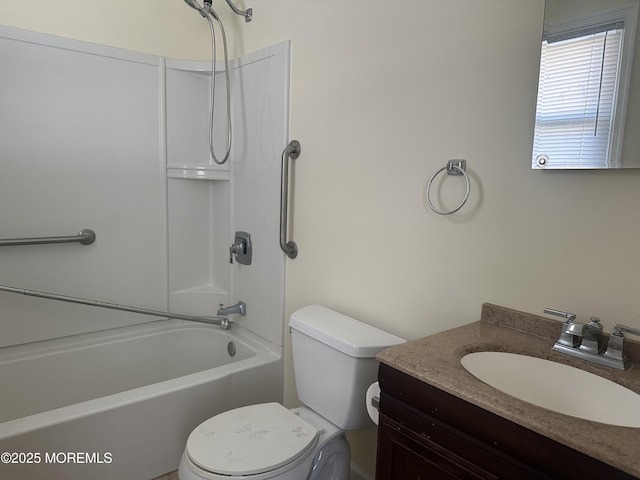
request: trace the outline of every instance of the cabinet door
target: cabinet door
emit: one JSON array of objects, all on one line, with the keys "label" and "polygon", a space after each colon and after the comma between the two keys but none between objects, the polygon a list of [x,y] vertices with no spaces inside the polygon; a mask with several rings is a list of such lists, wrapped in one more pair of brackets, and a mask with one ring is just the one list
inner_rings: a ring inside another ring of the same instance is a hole
[{"label": "cabinet door", "polygon": [[381,363],[379,378],[381,388],[377,467],[377,480],[458,479],[499,478],[505,480],[640,480],[613,467],[483,409]]},{"label": "cabinet door", "polygon": [[380,415],[376,480],[425,480],[429,479],[456,480],[486,480],[499,479],[496,476],[472,464],[450,451],[433,442],[406,429],[384,415]]}]

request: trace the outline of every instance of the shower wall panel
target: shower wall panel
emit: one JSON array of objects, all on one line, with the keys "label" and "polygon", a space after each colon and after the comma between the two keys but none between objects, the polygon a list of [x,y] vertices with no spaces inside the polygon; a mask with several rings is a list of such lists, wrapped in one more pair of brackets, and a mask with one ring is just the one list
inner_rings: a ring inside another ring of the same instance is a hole
[{"label": "shower wall panel", "polygon": [[[230,159],[224,166],[213,163],[208,150],[210,63],[173,60],[0,26],[0,58],[4,65],[0,88],[0,238],[76,234],[82,227],[95,229],[97,242],[84,247],[78,244],[0,247],[0,284],[152,309],[197,315],[214,315],[220,303],[247,302],[247,316],[233,319],[277,345],[283,343],[285,258],[279,247],[280,156],[288,140],[288,117],[290,45],[287,41],[231,61],[233,143]],[[150,317],[0,292],[0,347],[155,320]],[[214,118],[214,144],[221,157],[226,147],[226,84],[221,65],[216,65],[216,106]],[[252,265],[229,264],[229,248],[238,229],[251,233],[254,251]]]},{"label": "shower wall panel", "polygon": [[[276,344],[282,345],[284,333],[284,302],[285,258],[279,244],[280,158],[288,139],[290,43],[284,42],[233,60],[230,65],[233,139],[230,161],[220,166],[213,163],[206,148],[208,139],[209,63],[167,60],[166,90],[168,197],[170,305],[172,309],[200,315],[213,315],[219,303],[231,304],[241,300],[248,305],[247,316],[233,318],[240,324]],[[224,74],[217,65],[214,141],[217,157],[222,156],[226,145],[226,127]],[[233,242],[235,231],[246,231],[252,236],[253,258],[251,266],[229,261],[229,247]],[[199,231],[195,239],[190,231]]]},{"label": "shower wall panel", "polygon": [[[277,316],[275,320],[265,319],[263,315],[248,315],[242,323],[253,331],[275,343],[282,345],[286,325],[283,286],[285,282],[286,256],[279,247],[280,179],[281,154],[289,140],[289,114],[290,42],[282,42],[241,58],[235,65],[233,80],[237,94],[234,98],[234,124],[236,128],[232,174],[233,196],[232,209],[233,229],[251,232],[254,245],[254,260],[251,266],[234,263],[231,270],[232,289],[235,297],[246,301],[248,305],[259,305],[264,315]],[[305,161],[303,153],[298,161]]]},{"label": "shower wall panel", "polygon": [[[230,219],[230,166],[233,161],[233,152],[226,163],[219,165],[212,161],[209,150],[211,63],[166,59],[165,103],[168,191],[169,274],[169,305],[171,310],[197,315],[214,316],[220,304],[228,304],[230,300],[228,249],[232,242]],[[225,75],[216,67],[216,78],[213,141],[218,156],[223,157],[226,150],[226,92]]]},{"label": "shower wall panel", "polygon": [[[0,284],[152,308],[166,308],[166,231],[164,205],[164,166],[161,151],[159,58],[153,56],[3,27],[0,31],[0,60],[3,66],[0,78],[0,238],[73,235],[83,228],[95,229],[97,241],[86,247],[78,244],[0,247]],[[132,322],[133,315],[3,293],[0,297],[0,346],[114,327]]]}]

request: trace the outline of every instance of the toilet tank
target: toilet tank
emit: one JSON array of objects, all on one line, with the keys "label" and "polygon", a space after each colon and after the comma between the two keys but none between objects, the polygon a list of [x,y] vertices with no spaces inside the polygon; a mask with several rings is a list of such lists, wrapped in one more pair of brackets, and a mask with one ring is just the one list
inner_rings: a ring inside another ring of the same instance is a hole
[{"label": "toilet tank", "polygon": [[367,413],[365,399],[366,391],[371,384],[377,380],[378,363],[375,357],[379,351],[390,346],[406,342],[401,338],[320,305],[310,305],[293,313],[289,321],[293,351],[293,361],[298,398],[307,406],[343,430],[353,430],[369,428],[373,425]]}]

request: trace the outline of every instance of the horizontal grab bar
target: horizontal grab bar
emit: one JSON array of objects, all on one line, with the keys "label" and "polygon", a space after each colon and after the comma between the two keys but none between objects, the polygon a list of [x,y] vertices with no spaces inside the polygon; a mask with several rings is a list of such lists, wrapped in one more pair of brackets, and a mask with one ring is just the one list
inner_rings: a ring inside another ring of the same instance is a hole
[{"label": "horizontal grab bar", "polygon": [[210,324],[218,325],[225,330],[229,328],[230,321],[226,316],[220,316],[204,317],[179,314],[117,304],[94,300],[62,295],[34,290],[22,289],[8,286],[0,285],[0,291],[10,293],[14,293],[41,298],[93,306],[110,309],[147,315],[171,318]]},{"label": "horizontal grab bar", "polygon": [[94,242],[96,238],[96,235],[94,231],[90,229],[82,229],[76,236],[64,236],[42,237],[24,238],[0,239],[0,246],[20,246],[25,245],[48,244],[71,243],[79,243],[83,245],[88,245]]}]

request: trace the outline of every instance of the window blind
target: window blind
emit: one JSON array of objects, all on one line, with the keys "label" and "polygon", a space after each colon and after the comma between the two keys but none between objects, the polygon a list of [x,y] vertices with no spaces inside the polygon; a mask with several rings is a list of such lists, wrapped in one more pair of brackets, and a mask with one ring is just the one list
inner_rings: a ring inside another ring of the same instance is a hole
[{"label": "window blind", "polygon": [[[618,75],[624,26],[620,23],[574,32],[566,32],[560,36],[544,38],[542,44],[533,156],[533,167],[562,168],[600,168],[608,166],[612,130],[618,81]],[[547,163],[538,162],[539,158],[548,159]]]}]

